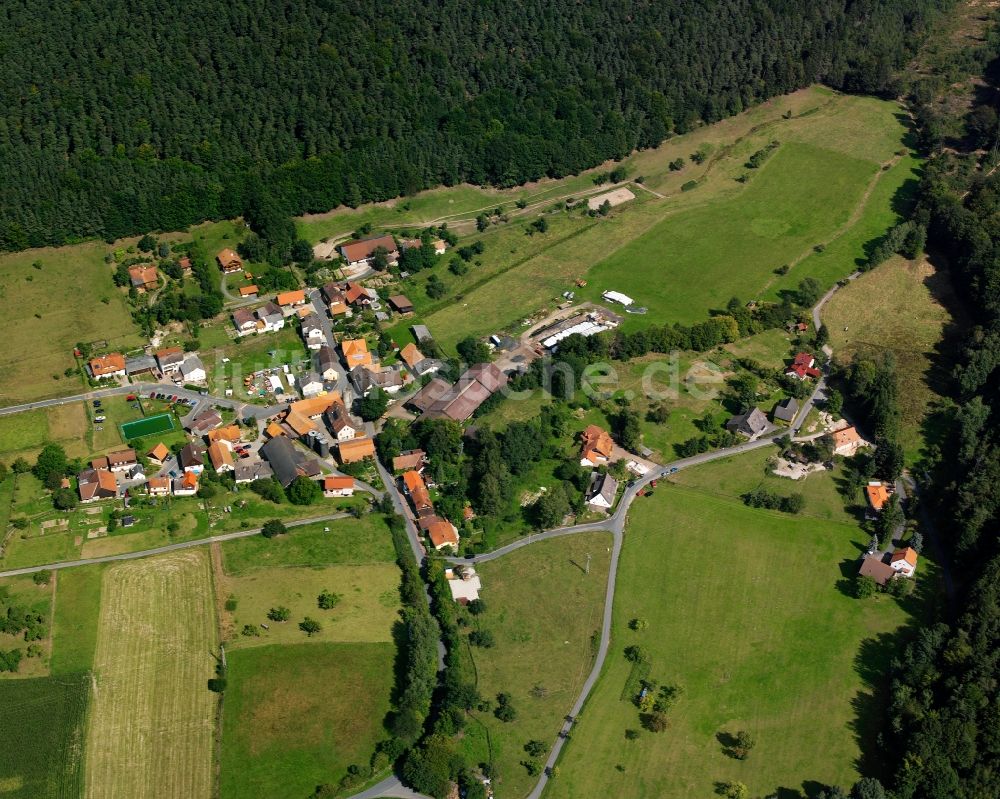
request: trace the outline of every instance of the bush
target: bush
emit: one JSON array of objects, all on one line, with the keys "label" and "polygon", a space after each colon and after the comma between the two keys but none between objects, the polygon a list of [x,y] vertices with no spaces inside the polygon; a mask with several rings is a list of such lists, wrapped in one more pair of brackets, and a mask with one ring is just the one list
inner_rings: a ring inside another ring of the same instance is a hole
[{"label": "bush", "polygon": [[264,523],[261,531],[263,536],[268,539],[287,533],[287,528],[281,520],[277,519],[272,519]]},{"label": "bush", "polygon": [[318,608],[325,610],[332,610],[341,600],[341,595],[332,592],[328,590],[325,590],[320,593],[317,599]]},{"label": "bush", "polygon": [[868,576],[858,575],[855,580],[855,596],[862,599],[872,597],[878,590],[878,585],[874,579]]},{"label": "bush", "polygon": [[495,644],[494,636],[492,634],[489,630],[475,630],[469,634],[469,641],[472,645],[483,648],[492,648]]},{"label": "bush", "polygon": [[33,576],[33,582],[37,585],[48,585],[51,579],[52,574],[51,570],[45,569],[36,572]]}]

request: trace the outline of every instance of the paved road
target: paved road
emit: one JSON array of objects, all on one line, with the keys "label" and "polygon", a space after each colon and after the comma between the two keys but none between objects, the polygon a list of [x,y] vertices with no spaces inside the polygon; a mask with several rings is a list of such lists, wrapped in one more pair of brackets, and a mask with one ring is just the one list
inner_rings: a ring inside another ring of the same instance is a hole
[{"label": "paved road", "polygon": [[[0,578],[29,574],[45,570],[56,570],[115,561],[132,560],[199,546],[253,536],[261,533],[261,527],[176,543],[141,551],[33,566],[0,572]],[[350,514],[341,512],[287,522],[286,527],[293,528],[319,522],[331,521],[348,518]]]},{"label": "paved road", "polygon": [[397,797],[401,799],[431,799],[431,798],[416,792],[402,784],[398,777],[391,775],[364,791],[353,795],[350,799],[378,799],[382,797]]}]

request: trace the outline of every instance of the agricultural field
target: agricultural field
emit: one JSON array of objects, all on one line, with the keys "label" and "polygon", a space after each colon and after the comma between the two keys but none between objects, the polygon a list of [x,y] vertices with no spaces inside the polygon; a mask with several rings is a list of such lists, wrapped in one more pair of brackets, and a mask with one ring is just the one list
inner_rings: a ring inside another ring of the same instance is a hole
[{"label": "agricultural field", "polygon": [[63,446],[70,458],[87,456],[90,450],[87,440],[87,433],[90,428],[90,422],[81,403],[73,403],[0,417],[0,459],[9,464],[19,457],[23,457],[31,463],[46,443],[57,443]]},{"label": "agricultural field", "polygon": [[336,786],[350,764],[367,764],[377,742],[387,736],[382,723],[390,708],[396,650],[392,643],[312,643],[234,650],[228,657],[228,686],[224,706],[219,793],[222,799],[238,799],[257,795],[277,799],[303,799],[324,783]]},{"label": "agricultural field", "polygon": [[[882,708],[874,682],[898,646],[893,636],[916,616],[920,618],[937,595],[934,565],[922,561],[915,594],[902,602],[881,594],[869,600],[854,599],[848,584],[868,537],[855,525],[746,508],[741,501],[667,483],[632,508],[622,556],[614,608],[612,651],[559,765],[560,773],[546,793],[555,798],[588,795],[654,796],[675,799],[710,796],[719,781],[743,781],[754,795],[794,791],[817,784],[852,785],[862,762],[868,772],[879,767],[869,761]],[[634,644],[646,651],[649,678],[682,689],[664,732],[643,730],[632,689],[638,690],[633,668],[622,652]],[[750,730],[758,743],[745,761],[726,755],[725,744],[740,730]],[[634,618],[644,623],[637,631],[629,626]],[[626,738],[626,729],[638,731],[636,740]]]},{"label": "agricultural field", "polygon": [[77,799],[81,791],[83,740],[90,680],[87,674],[53,677],[0,681],[0,763],[0,794],[6,799]]},{"label": "agricultural field", "polygon": [[0,255],[0,298],[6,311],[5,326],[5,354],[0,357],[0,367],[5,377],[0,392],[0,403],[4,406],[83,391],[84,383],[73,357],[73,348],[79,342],[107,342],[107,349],[127,350],[142,343],[130,315],[123,293],[112,284],[112,268],[103,260],[110,247],[102,242],[89,242],[65,247],[36,249]]},{"label": "agricultural field", "polygon": [[[631,176],[644,176],[644,184],[631,186],[637,198],[601,219],[555,209],[554,202],[541,203],[505,224],[477,235],[487,247],[466,275],[456,278],[443,266],[434,269],[451,289],[444,299],[432,301],[421,291],[429,273],[421,272],[402,286],[439,343],[449,350],[465,335],[519,330],[523,320],[559,304],[563,290],[575,289],[578,299],[599,300],[602,291],[613,287],[631,295],[651,313],[626,317],[626,329],[668,321],[697,322],[735,294],[743,299],[776,297],[810,275],[828,284],[846,275],[864,252],[864,245],[897,221],[915,184],[916,161],[905,153],[905,131],[896,104],[836,94],[817,86],[754,109],[733,119],[670,140],[660,148],[631,156],[624,163]],[[691,163],[677,173],[668,171],[667,162],[697,150],[708,154],[702,166]],[[759,169],[746,169],[745,161],[773,140],[780,144]],[[528,237],[525,224],[545,212],[549,231]],[[793,267],[783,278],[774,272],[785,263]],[[681,184],[697,181],[695,190],[681,191]],[[577,289],[572,282],[583,277],[590,285]],[[722,226],[728,231],[725,237],[715,235]]]},{"label": "agricultural field", "polygon": [[217,638],[208,555],[203,549],[189,551],[114,565],[104,572],[101,596],[101,610],[94,667],[95,684],[89,718],[86,749],[86,795],[95,799],[102,797],[206,797],[211,795],[214,721],[217,697],[206,688],[206,681],[215,675]]},{"label": "agricultural field", "polygon": [[[592,667],[602,620],[610,557],[611,534],[595,533],[542,541],[477,567],[483,583],[481,595],[488,609],[474,620],[473,625],[491,631],[497,644],[489,649],[470,647],[480,695],[493,701],[499,692],[509,692],[518,715],[513,722],[501,722],[490,712],[473,712],[463,742],[471,762],[494,762],[498,795],[512,798],[525,796],[538,778],[531,777],[520,761],[530,760],[523,747],[529,740],[539,740],[550,746]],[[591,559],[589,574],[584,573],[589,555]]]},{"label": "agricultural field", "polygon": [[953,327],[964,323],[951,317],[956,307],[955,297],[947,272],[936,268],[926,260],[908,261],[896,256],[855,280],[834,295],[824,309],[824,319],[829,330],[835,359],[840,363],[849,363],[856,355],[874,355],[890,351],[896,359],[900,384],[899,396],[902,413],[902,442],[909,465],[917,462],[925,445],[924,424],[939,396],[937,389],[945,378],[951,364],[940,364],[941,349],[947,335],[954,335]]},{"label": "agricultural field", "polygon": [[57,598],[52,624],[52,646],[51,671],[53,675],[69,675],[88,670],[93,667],[100,617],[102,576],[106,567],[101,564],[57,571],[53,573]]}]

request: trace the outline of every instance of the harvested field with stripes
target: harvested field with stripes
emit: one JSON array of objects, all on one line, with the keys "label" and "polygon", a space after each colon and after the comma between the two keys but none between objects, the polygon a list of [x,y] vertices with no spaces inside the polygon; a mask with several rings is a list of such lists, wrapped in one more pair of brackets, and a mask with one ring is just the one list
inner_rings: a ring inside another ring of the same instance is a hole
[{"label": "harvested field with stripes", "polygon": [[217,696],[207,690],[206,683],[214,674],[217,634],[207,551],[197,550],[120,564],[108,569],[103,578],[93,694],[86,746],[85,795],[88,799],[209,799],[212,788],[213,730]]}]

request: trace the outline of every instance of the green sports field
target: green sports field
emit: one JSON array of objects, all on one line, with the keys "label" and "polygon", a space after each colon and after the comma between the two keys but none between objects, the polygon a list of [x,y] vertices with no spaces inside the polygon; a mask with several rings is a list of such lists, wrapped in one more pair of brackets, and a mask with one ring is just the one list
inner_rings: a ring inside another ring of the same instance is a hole
[{"label": "green sports field", "polygon": [[[696,799],[712,796],[716,781],[744,781],[753,796],[795,792],[814,783],[850,785],[858,778],[859,763],[878,769],[868,758],[882,705],[870,680],[895,652],[894,633],[922,611],[922,601],[936,592],[932,564],[924,564],[914,597],[901,603],[884,595],[863,602],[850,596],[844,583],[867,539],[858,526],[747,508],[738,500],[662,483],[651,498],[638,499],[630,514],[615,596],[612,646],[602,674],[561,759],[559,776],[545,793],[547,797],[614,796]],[[649,677],[684,689],[664,733],[642,730],[638,712],[625,690],[631,666],[622,653],[631,644],[645,648],[651,665]],[[758,743],[746,761],[736,760],[722,752],[725,736],[744,729],[754,733]],[[628,628],[631,618],[646,620],[648,627],[639,633]],[[626,729],[641,730],[637,740],[626,740]]]},{"label": "green sports field", "polygon": [[170,413],[162,413],[125,423],[120,426],[123,439],[127,441],[134,439],[166,432],[175,429],[174,415]]}]

